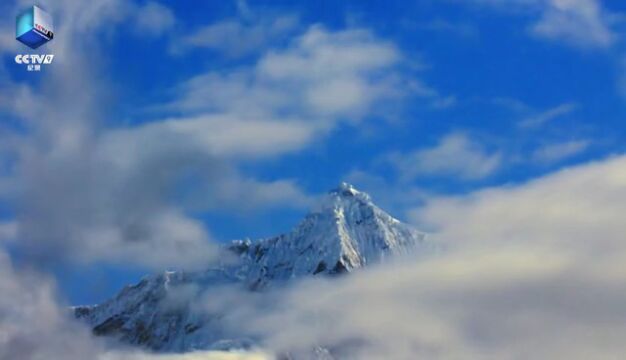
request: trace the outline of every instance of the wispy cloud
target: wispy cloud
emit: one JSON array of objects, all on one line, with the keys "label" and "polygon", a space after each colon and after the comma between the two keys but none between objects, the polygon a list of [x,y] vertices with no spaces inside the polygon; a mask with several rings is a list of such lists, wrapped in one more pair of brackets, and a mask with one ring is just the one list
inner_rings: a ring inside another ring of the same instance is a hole
[{"label": "wispy cloud", "polygon": [[[99,43],[91,38],[102,26],[139,16],[146,8],[105,0],[90,4],[67,2],[49,6],[57,13],[59,38],[50,44],[60,60],[45,75],[45,87],[15,84],[19,92],[2,104],[4,109],[23,121],[24,133],[2,132],[1,142],[14,159],[10,170],[2,179],[3,188],[12,190],[1,195],[18,204],[15,222],[11,226],[11,231],[20,241],[15,243],[16,250],[34,262],[110,263],[157,268],[207,266],[217,253],[208,229],[188,212],[207,211],[220,207],[227,208],[252,209],[259,206],[305,206],[308,199],[294,182],[281,179],[265,182],[243,176],[230,160],[270,156],[297,148],[308,142],[307,128],[296,122],[238,120],[218,116],[189,118],[185,122],[166,119],[135,127],[109,128],[97,122],[107,114],[98,95],[108,91],[107,85],[94,77],[94,68],[103,65],[88,51]],[[183,187],[187,190],[196,189],[199,194],[192,200],[179,197]],[[162,15],[168,10],[149,3]],[[84,23],[97,14],[97,20]],[[195,176],[192,182],[188,177],[191,172]]]},{"label": "wispy cloud", "polygon": [[454,96],[449,96],[445,97],[439,98],[433,101],[432,105],[434,108],[441,109],[445,109],[453,107],[457,105],[458,99]]},{"label": "wispy cloud", "polygon": [[549,164],[563,160],[582,153],[591,145],[591,142],[587,140],[573,140],[564,142],[546,145],[537,149],[533,152],[532,159],[534,161],[545,164]]},{"label": "wispy cloud", "polygon": [[[199,138],[204,135],[216,142],[231,142],[231,150],[236,152],[235,140],[241,149],[247,149],[257,143],[263,143],[280,151],[281,144],[287,142],[291,150],[307,146],[310,141],[326,134],[340,123],[355,123],[361,121],[365,114],[386,116],[384,109],[390,108],[396,101],[411,92],[411,84],[403,80],[396,68],[402,61],[402,55],[394,44],[378,38],[366,29],[351,29],[339,31],[330,31],[322,26],[313,25],[286,47],[279,47],[265,52],[253,66],[246,66],[227,71],[201,73],[175,87],[175,97],[169,104],[158,109],[186,115],[209,114],[203,118],[182,118],[170,123],[172,127],[192,129],[193,137]],[[208,122],[215,117],[223,119],[224,129],[231,129],[227,136],[215,136],[222,131],[216,132]],[[260,130],[267,136],[258,136]]]},{"label": "wispy cloud", "polygon": [[[15,247],[27,260],[54,261],[91,261],[132,262],[141,266],[160,266],[174,265],[189,257],[196,265],[211,259],[215,254],[206,231],[199,222],[165,200],[162,186],[172,180],[156,174],[163,169],[145,162],[127,171],[118,171],[99,146],[101,134],[106,131],[99,127],[101,93],[107,91],[106,84],[94,78],[93,69],[101,64],[88,49],[94,49],[94,34],[102,28],[133,16],[134,6],[114,1],[99,1],[88,4],[80,2],[67,1],[48,5],[59,19],[56,31],[59,36],[49,46],[59,59],[43,79],[44,86],[20,84],[20,90],[4,110],[22,120],[23,133],[2,133],[2,142],[10,144],[14,161],[9,175],[6,179],[11,189],[10,200],[16,207],[16,238]],[[147,177],[141,180],[140,172]],[[170,166],[176,162],[170,159]]]},{"label": "wispy cloud", "polygon": [[610,46],[615,42],[616,34],[610,29],[610,25],[604,12],[600,1],[594,0],[553,0],[547,1],[539,20],[530,27],[531,33],[536,36],[548,39],[562,41],[566,43],[585,48],[605,48]]},{"label": "wispy cloud", "polygon": [[[17,207],[17,250],[28,258],[39,261],[128,264],[153,268],[205,266],[215,259],[216,251],[210,232],[193,214],[216,210],[245,210],[280,206],[289,208],[305,206],[311,201],[294,180],[284,179],[257,180],[241,173],[240,165],[254,160],[271,159],[306,148],[341,124],[352,124],[377,111],[381,112],[410,90],[396,67],[403,61],[403,56],[393,43],[379,38],[366,29],[329,30],[320,25],[311,26],[285,44],[263,49],[256,62],[232,69],[201,73],[173,87],[173,99],[165,109],[177,116],[160,113],[152,120],[135,126],[111,127],[98,121],[108,116],[99,99],[109,88],[95,77],[94,67],[105,66],[92,57],[92,50],[101,43],[90,38],[110,23],[133,19],[146,9],[129,3],[121,4],[112,0],[90,4],[63,3],[50,8],[58,12],[60,37],[50,44],[60,60],[46,74],[46,87],[23,85],[15,97],[7,99],[4,110],[23,120],[27,131],[2,137],[2,144],[10,144],[16,160],[7,182]],[[162,31],[171,26],[171,12],[157,4],[148,3],[149,10],[167,26],[154,30]],[[97,21],[84,23],[97,14]]]},{"label": "wispy cloud", "polygon": [[281,39],[285,39],[288,35],[292,35],[299,26],[299,18],[295,15],[271,15],[259,17],[248,14],[248,16],[228,20],[224,20],[205,26],[186,36],[175,39],[171,46],[171,50],[175,53],[186,52],[195,49],[209,49],[230,57],[239,57],[262,51],[276,41]]},{"label": "wispy cloud", "polygon": [[396,169],[400,177],[407,182],[421,176],[451,176],[469,180],[477,180],[488,176],[495,172],[501,165],[502,155],[496,151],[489,151],[479,142],[462,133],[451,133],[442,138],[434,147],[416,150],[408,153],[393,153],[387,159]]},{"label": "wispy cloud", "polygon": [[611,27],[611,14],[604,8],[599,0],[477,0],[473,0],[469,3],[489,6],[500,11],[511,13],[533,14],[536,18],[528,27],[528,33],[535,37],[559,42],[576,47],[587,49],[594,48],[607,48],[616,42],[617,35]]},{"label": "wispy cloud", "polygon": [[541,126],[555,119],[569,114],[573,112],[578,108],[578,104],[574,103],[565,103],[521,120],[518,125],[523,128],[536,128]]},{"label": "wispy cloud", "polygon": [[176,21],[175,15],[173,13],[169,8],[156,2],[149,1],[135,11],[136,15],[133,24],[138,32],[151,36],[155,36],[160,35],[169,30],[175,25]]}]

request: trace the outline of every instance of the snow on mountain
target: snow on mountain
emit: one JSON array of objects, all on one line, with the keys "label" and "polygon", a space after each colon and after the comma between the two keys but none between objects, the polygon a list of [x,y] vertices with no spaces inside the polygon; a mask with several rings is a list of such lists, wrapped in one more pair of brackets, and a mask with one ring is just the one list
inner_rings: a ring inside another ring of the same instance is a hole
[{"label": "snow on mountain", "polygon": [[316,208],[297,226],[289,233],[256,241],[234,241],[225,248],[237,255],[240,260],[237,264],[226,265],[200,272],[169,272],[144,278],[138,284],[126,287],[115,297],[99,305],[74,308],[75,316],[91,324],[95,334],[114,336],[126,343],[144,346],[157,351],[185,351],[197,349],[217,349],[248,348],[255,342],[251,339],[234,338],[225,333],[219,323],[221,314],[210,314],[194,310],[190,300],[201,293],[206,294],[222,285],[236,284],[252,291],[306,276],[330,276],[353,271],[367,265],[383,261],[390,256],[415,252],[426,252],[435,248],[426,239],[424,234],[397,220],[376,206],[367,194],[359,191],[349,184],[342,183],[339,187],[329,192]]},{"label": "snow on mountain", "polygon": [[343,182],[338,188],[331,191],[321,203],[316,210],[310,213],[292,232],[268,239],[262,240],[248,246],[246,253],[251,269],[248,278],[254,286],[276,279],[284,280],[310,274],[335,274],[353,270],[382,260],[389,255],[407,253],[426,240],[424,234],[395,219],[373,204],[370,196]]}]

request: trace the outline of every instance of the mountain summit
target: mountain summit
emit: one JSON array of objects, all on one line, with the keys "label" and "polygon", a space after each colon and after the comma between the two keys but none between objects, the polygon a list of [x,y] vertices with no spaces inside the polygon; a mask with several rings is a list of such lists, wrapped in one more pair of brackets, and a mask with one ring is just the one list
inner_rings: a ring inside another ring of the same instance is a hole
[{"label": "mountain summit", "polygon": [[383,260],[386,256],[408,253],[425,240],[424,234],[397,220],[373,204],[368,194],[359,191],[347,183],[343,183],[337,188],[330,191],[316,208],[310,213],[289,233],[250,244],[245,254],[252,264],[249,278],[256,286],[275,279],[284,280],[305,275],[332,274],[347,272]]},{"label": "mountain summit", "polygon": [[383,261],[388,257],[400,254],[429,251],[433,247],[425,240],[425,234],[392,217],[373,203],[369,195],[346,183],[342,183],[326,194],[316,207],[289,233],[256,241],[234,241],[224,248],[239,256],[238,264],[213,268],[200,272],[170,272],[145,278],[137,285],[125,287],[116,297],[100,305],[74,308],[75,315],[87,321],[98,335],[113,335],[128,343],[146,346],[154,350],[169,351],[184,351],[192,349],[217,349],[246,347],[249,341],[228,337],[212,319],[219,318],[219,314],[198,316],[188,306],[179,304],[174,311],[170,306],[172,294],[183,288],[199,289],[205,293],[218,286],[226,284],[241,284],[252,292],[307,276],[331,276],[343,273],[348,273],[365,266]]}]

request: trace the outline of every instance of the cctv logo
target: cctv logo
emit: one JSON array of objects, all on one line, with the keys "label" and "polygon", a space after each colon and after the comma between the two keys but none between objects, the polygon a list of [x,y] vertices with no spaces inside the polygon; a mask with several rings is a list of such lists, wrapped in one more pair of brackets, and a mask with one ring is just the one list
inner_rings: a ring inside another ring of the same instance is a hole
[{"label": "cctv logo", "polygon": [[36,49],[54,38],[52,18],[49,14],[37,6],[33,6],[18,16],[16,20],[16,39],[31,48]]},{"label": "cctv logo", "polygon": [[[32,49],[37,49],[54,38],[52,17],[46,12],[37,6],[33,6],[20,14],[16,20],[16,39]],[[26,65],[27,71],[41,71],[41,65],[51,64],[54,56],[50,54],[20,54],[15,57],[15,62],[20,65]]]},{"label": "cctv logo", "polygon": [[15,58],[16,63],[19,64],[51,64],[54,57],[54,55],[49,54],[47,55],[17,55]]},{"label": "cctv logo", "polygon": [[46,29],[43,25],[39,24],[35,24],[35,28],[38,32],[38,33],[42,35],[45,39],[50,40],[53,38],[53,32],[50,30]]}]

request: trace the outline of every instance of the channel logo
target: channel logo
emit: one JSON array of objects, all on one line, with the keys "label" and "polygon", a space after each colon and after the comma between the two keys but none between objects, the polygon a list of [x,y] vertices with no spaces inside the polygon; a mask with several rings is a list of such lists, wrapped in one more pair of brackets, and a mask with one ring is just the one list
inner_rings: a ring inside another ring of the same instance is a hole
[{"label": "channel logo", "polygon": [[16,22],[16,39],[34,50],[53,39],[54,35],[53,30],[52,16],[37,6],[33,6],[17,17]]},{"label": "channel logo", "polygon": [[[32,49],[36,49],[48,42],[54,38],[53,25],[52,16],[37,6],[33,6],[16,17],[16,39]],[[52,54],[18,54],[15,58],[15,63],[25,67],[27,71],[41,71],[43,65],[47,65],[51,64],[54,57]]]}]

